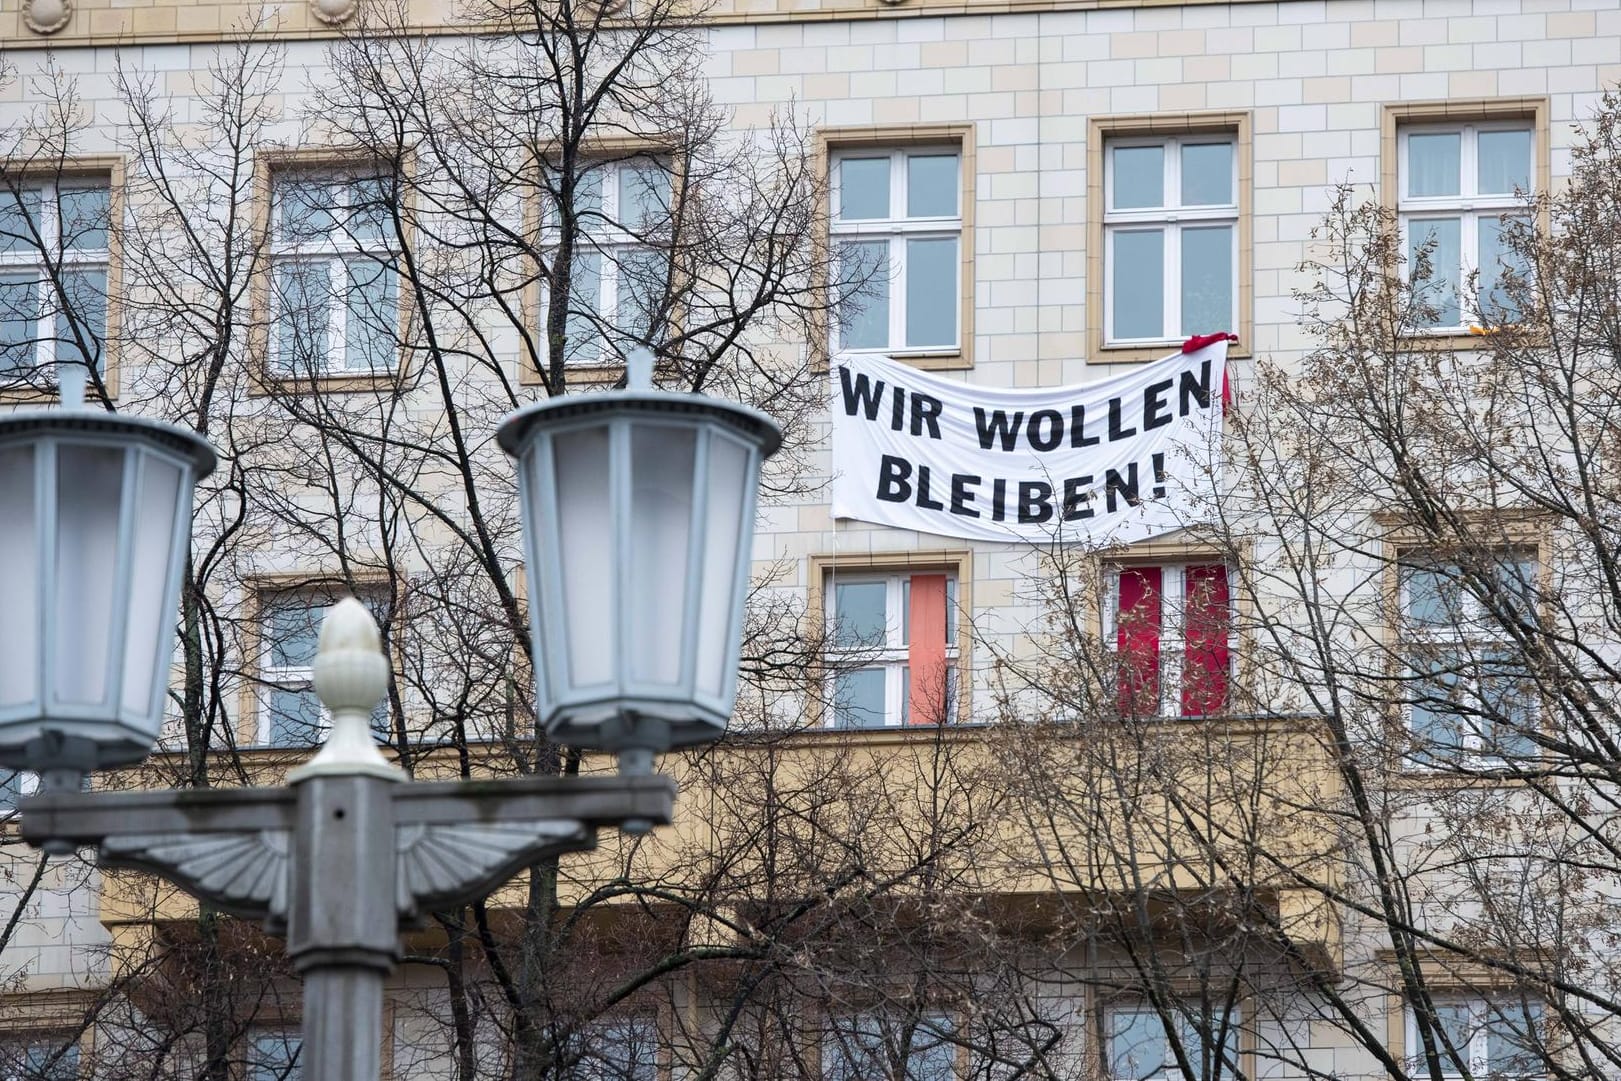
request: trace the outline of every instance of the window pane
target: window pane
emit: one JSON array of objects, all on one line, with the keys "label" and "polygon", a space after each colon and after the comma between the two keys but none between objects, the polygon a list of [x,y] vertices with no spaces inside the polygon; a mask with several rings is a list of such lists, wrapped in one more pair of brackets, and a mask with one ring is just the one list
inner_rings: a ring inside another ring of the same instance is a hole
[{"label": "window pane", "polygon": [[887,241],[845,243],[840,250],[840,273],[845,297],[840,305],[840,347],[844,349],[883,348],[889,346],[889,266]]},{"label": "window pane", "polygon": [[1115,1081],[1138,1081],[1159,1076],[1165,1070],[1166,1046],[1163,1027],[1157,1015],[1147,1010],[1118,1010],[1110,1013],[1107,1047],[1110,1076]]},{"label": "window pane", "polygon": [[619,223],[624,229],[639,233],[655,227],[667,216],[669,204],[670,179],[663,169],[650,162],[621,164],[618,171]]},{"label": "window pane", "polygon": [[565,324],[566,345],[564,358],[567,363],[598,363],[602,353],[600,332],[592,316],[600,311],[602,258],[598,253],[575,250],[570,272],[570,302]]},{"label": "window pane", "polygon": [[1112,334],[1115,339],[1158,338],[1164,335],[1163,301],[1164,261],[1162,229],[1117,231],[1113,234],[1112,301],[1113,326]]},{"label": "window pane", "polygon": [[26,188],[19,191],[0,191],[0,252],[37,252],[41,250],[41,240],[35,236],[42,227],[41,208],[43,199],[38,188]]},{"label": "window pane", "polygon": [[581,1035],[580,1059],[574,1069],[563,1074],[572,1081],[655,1081],[658,1073],[656,1028],[643,1018],[599,1023],[588,1027]]},{"label": "window pane", "polygon": [[957,294],[958,237],[944,238],[912,239],[906,240],[907,276],[906,301],[906,346],[911,347],[948,346],[957,344]]},{"label": "window pane", "polygon": [[1458,326],[1460,322],[1459,285],[1461,278],[1460,220],[1456,218],[1413,220],[1410,225],[1408,259],[1415,295],[1422,303],[1433,309],[1434,314],[1420,324],[1430,326]]},{"label": "window pane", "polygon": [[869,648],[882,648],[887,644],[886,583],[882,581],[835,583],[833,643],[836,647],[846,649]]},{"label": "window pane", "polygon": [[270,666],[278,668],[306,668],[312,665],[316,654],[320,625],[326,611],[325,604],[293,601],[276,605],[270,608],[263,620],[264,634],[268,641]]},{"label": "window pane", "polygon": [[19,1081],[74,1081],[79,1075],[79,1047],[64,1035],[59,1041],[45,1042],[7,1042],[0,1050],[0,1078]]},{"label": "window pane", "polygon": [[248,1081],[299,1081],[302,1075],[301,1054],[302,1039],[299,1034],[291,1032],[258,1033],[251,1038],[247,1066]]},{"label": "window pane", "polygon": [[56,340],[55,353],[57,361],[77,361],[101,368],[102,346],[106,333],[107,305],[107,270],[102,267],[76,267],[63,269],[64,301],[55,314],[53,334]]},{"label": "window pane", "polygon": [[596,165],[580,173],[576,178],[574,190],[574,211],[576,215],[600,215],[602,208],[603,176],[606,166]]},{"label": "window pane", "polygon": [[274,279],[275,324],[277,337],[277,360],[282,369],[300,372],[320,371],[326,367],[331,348],[328,341],[332,293],[330,264],[324,260],[310,261],[285,261],[276,265]]},{"label": "window pane", "polygon": [[1462,620],[1462,592],[1456,576],[1461,572],[1455,565],[1407,568],[1403,573],[1405,586],[1404,613],[1409,623],[1423,627],[1436,627],[1452,625]]},{"label": "window pane", "polygon": [[1181,205],[1229,205],[1234,203],[1232,187],[1233,175],[1233,145],[1227,141],[1222,143],[1183,145],[1181,153]]},{"label": "window pane", "polygon": [[1542,1012],[1538,1004],[1502,1003],[1492,1007],[1486,1021],[1488,1070],[1495,1076],[1522,1077],[1548,1073],[1545,1053],[1538,1050],[1540,1043],[1537,1028],[1540,1024]]},{"label": "window pane", "polygon": [[912,155],[907,157],[907,217],[955,217],[958,213],[958,155]]},{"label": "window pane", "polygon": [[102,250],[108,248],[108,227],[110,208],[110,192],[105,184],[81,184],[76,186],[64,184],[59,190],[59,202],[63,248],[71,250]]},{"label": "window pane", "polygon": [[347,237],[356,241],[392,240],[394,236],[393,217],[390,204],[391,195],[388,182],[379,176],[355,180],[346,186],[346,197],[350,207]]},{"label": "window pane", "polygon": [[1480,659],[1478,675],[1481,721],[1477,726],[1485,753],[1509,759],[1535,757],[1539,750],[1530,734],[1534,729],[1538,718],[1535,690],[1521,659],[1508,650],[1487,650]]},{"label": "window pane", "polygon": [[1413,134],[1408,137],[1408,158],[1407,195],[1416,197],[1459,195],[1461,135],[1456,132],[1426,134]]},{"label": "window pane", "polygon": [[844,220],[861,220],[882,219],[890,217],[889,199],[890,189],[890,159],[886,157],[874,158],[845,158],[841,160],[839,172],[839,219]]},{"label": "window pane", "polygon": [[344,366],[350,370],[389,370],[394,367],[397,350],[395,330],[398,322],[398,300],[397,277],[392,266],[364,258],[347,261],[346,267],[349,283],[345,298],[346,309]]},{"label": "window pane", "polygon": [[823,1081],[866,1081],[887,1076],[888,1072],[882,1029],[878,1020],[872,1017],[841,1018],[833,1022],[823,1040],[821,1065]]},{"label": "window pane", "polygon": [[1462,1072],[1458,1062],[1453,1061],[1454,1055],[1466,1067],[1470,1061],[1470,1047],[1475,1027],[1473,1012],[1469,1003],[1435,1003],[1435,1010],[1439,1037],[1437,1050],[1442,1072],[1449,1075],[1456,1075]]},{"label": "window pane", "polygon": [[1187,335],[1233,330],[1233,228],[1229,225],[1214,227],[1185,228],[1182,232],[1181,304],[1181,335]]},{"label": "window pane", "polygon": [[1422,749],[1457,752],[1463,749],[1465,726],[1460,714],[1459,671],[1464,659],[1452,651],[1442,651],[1432,655],[1412,658],[1409,669],[1413,673],[1411,719],[1413,734]]},{"label": "window pane", "polygon": [[31,369],[36,365],[39,280],[37,273],[30,271],[0,273],[0,370],[11,372]]},{"label": "window pane", "polygon": [[650,334],[655,318],[664,302],[667,289],[667,252],[640,247],[620,249],[617,256],[618,292],[615,322],[617,328],[638,341],[646,341],[657,336]]},{"label": "window pane", "polygon": [[325,239],[330,235],[335,225],[331,181],[309,177],[290,176],[278,178],[275,184],[275,198],[277,217],[277,240],[290,243],[297,243]]},{"label": "window pane", "polygon": [[1511,235],[1516,228],[1522,228],[1527,224],[1524,218],[1512,218],[1507,223],[1491,217],[1478,220],[1479,274],[1479,310],[1484,323],[1495,325],[1513,322],[1518,318],[1519,312],[1504,287],[1505,271],[1512,271],[1517,275],[1523,275],[1525,270],[1524,260],[1506,244],[1505,232]]},{"label": "window pane", "polygon": [[866,728],[883,726],[885,719],[886,671],[879,668],[838,673],[834,680],[834,725],[843,728]]},{"label": "window pane", "polygon": [[1164,146],[1116,147],[1112,150],[1112,183],[1111,206],[1115,209],[1149,208],[1164,206]]},{"label": "window pane", "polygon": [[314,689],[290,689],[273,686],[267,695],[268,717],[268,744],[272,746],[298,746],[311,745],[319,739],[323,729],[321,705]]},{"label": "window pane", "polygon": [[1529,129],[1479,132],[1477,143],[1478,173],[1478,192],[1482,194],[1501,194],[1530,190],[1531,134]]}]

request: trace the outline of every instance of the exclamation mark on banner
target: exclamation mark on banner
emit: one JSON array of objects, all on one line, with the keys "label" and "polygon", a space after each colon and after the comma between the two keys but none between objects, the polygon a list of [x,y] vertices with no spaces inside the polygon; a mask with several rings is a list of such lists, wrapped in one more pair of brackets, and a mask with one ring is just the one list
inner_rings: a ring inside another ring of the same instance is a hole
[{"label": "exclamation mark on banner", "polygon": [[1165,469],[1165,457],[1163,453],[1153,453],[1152,458],[1155,483],[1152,493],[1155,498],[1164,498],[1167,494],[1166,486],[1167,476]]}]

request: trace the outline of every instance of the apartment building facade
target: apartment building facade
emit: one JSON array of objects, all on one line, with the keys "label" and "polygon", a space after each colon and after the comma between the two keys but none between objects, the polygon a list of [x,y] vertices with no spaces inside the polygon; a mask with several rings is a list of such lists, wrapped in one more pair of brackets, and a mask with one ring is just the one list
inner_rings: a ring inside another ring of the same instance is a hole
[{"label": "apartment building facade", "polygon": [[[792,448],[758,516],[755,605],[737,745],[670,764],[685,792],[668,837],[565,864],[555,898],[533,878],[490,907],[413,930],[393,998],[388,1059],[394,1077],[738,1078],[1613,1076],[1615,1024],[1605,707],[1610,609],[1559,605],[1604,565],[1563,531],[1608,511],[1560,513],[1533,483],[1509,499],[1472,443],[1423,444],[1473,480],[1420,505],[1405,487],[1355,504],[1363,421],[1396,392],[1333,383],[1406,356],[1410,395],[1519,354],[1510,314],[1529,305],[1526,227],[1570,227],[1556,201],[1582,178],[1606,90],[1621,82],[1621,8],[1582,0],[723,0],[694,19],[667,5],[540,7],[334,0],[244,6],[159,0],[25,0],[0,13],[0,354],[19,403],[50,399],[55,364],[88,357],[105,401],[204,429],[232,464],[199,511],[191,654],[178,658],[172,742],[136,783],[244,783],[285,770],[324,725],[309,679],[319,612],[337,592],[358,592],[388,629],[398,685],[377,713],[378,734],[419,776],[551,768],[524,734],[523,573],[493,422],[516,401],[613,382],[628,342],[660,343],[664,378],[754,400],[786,421]],[[1124,374],[1222,330],[1243,434],[1229,452],[1231,512],[1124,549],[993,543],[888,528],[830,515],[827,383],[843,358],[884,356],[969,388],[1055,388]],[[158,886],[28,854],[12,836],[0,1010],[5,1077],[297,1077],[297,994],[267,937],[220,922]],[[559,110],[543,96],[578,70],[612,87],[590,50],[643,63],[624,92]],[[1422,410],[1378,430],[1395,439],[1472,426]],[[1514,612],[1553,607],[1535,631],[1571,646],[1548,657]],[[1381,280],[1404,302],[1372,310],[1357,287]],[[1298,475],[1279,449],[1327,458]]]}]

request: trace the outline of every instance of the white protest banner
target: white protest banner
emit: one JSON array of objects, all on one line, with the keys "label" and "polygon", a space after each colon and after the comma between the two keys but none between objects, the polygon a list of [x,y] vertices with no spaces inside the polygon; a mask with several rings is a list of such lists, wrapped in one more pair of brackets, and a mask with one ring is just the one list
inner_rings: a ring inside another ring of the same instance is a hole
[{"label": "white protest banner", "polygon": [[1035,543],[1125,544],[1179,529],[1202,517],[1191,497],[1198,480],[1220,469],[1220,445],[1227,335],[1191,339],[1181,352],[1103,381],[1059,388],[1000,389],[953,382],[882,357],[857,357],[835,363],[831,374],[832,516],[960,538]]}]

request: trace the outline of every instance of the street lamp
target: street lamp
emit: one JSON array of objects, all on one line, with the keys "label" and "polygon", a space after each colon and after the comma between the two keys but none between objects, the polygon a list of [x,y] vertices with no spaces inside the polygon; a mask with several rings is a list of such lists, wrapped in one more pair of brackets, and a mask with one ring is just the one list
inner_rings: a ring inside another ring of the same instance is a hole
[{"label": "street lamp", "polygon": [[85,771],[144,758],[155,745],[172,654],[174,612],[187,548],[192,486],[215,462],[206,441],[175,426],[85,410],[65,369],[63,409],[0,416],[0,613],[0,764],[40,771],[42,792],[21,802],[23,838],[56,853],[94,844],[101,866],[149,870],[214,906],[286,934],[288,954],[304,982],[303,1061],[309,1081],[374,1081],[379,1075],[383,984],[399,957],[398,932],[426,912],[477,900],[544,856],[593,847],[600,826],[640,832],[671,819],[675,785],[650,771],[656,751],[719,736],[731,708],[759,464],[781,444],[771,420],[735,403],[650,389],[651,357],[642,352],[630,366],[630,390],[533,405],[503,423],[499,440],[519,458],[541,723],[562,742],[618,752],[620,776],[523,778],[470,784],[411,782],[381,755],[369,736],[369,712],[387,690],[388,668],[373,618],[353,597],[332,607],[322,626],[313,682],[333,721],[323,748],[278,788],[81,793]]}]

